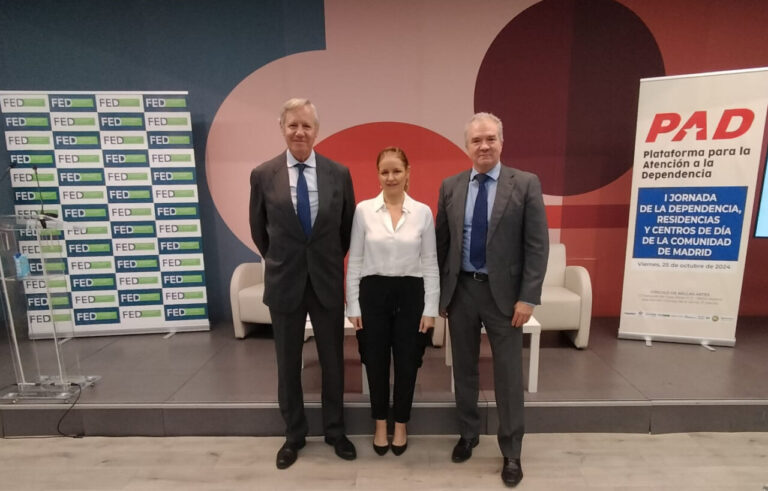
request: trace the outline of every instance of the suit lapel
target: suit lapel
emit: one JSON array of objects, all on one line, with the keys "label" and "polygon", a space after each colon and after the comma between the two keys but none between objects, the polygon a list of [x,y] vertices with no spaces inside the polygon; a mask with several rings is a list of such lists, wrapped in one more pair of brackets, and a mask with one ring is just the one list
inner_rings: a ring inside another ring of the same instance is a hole
[{"label": "suit lapel", "polygon": [[325,165],[324,158],[316,153],[316,171],[318,191],[318,212],[312,230],[312,235],[314,235],[316,229],[321,226],[324,219],[329,212],[333,189],[334,184],[329,165]]},{"label": "suit lapel", "polygon": [[490,240],[498,226],[514,190],[514,171],[502,165],[493,205],[491,217],[489,221],[487,240]]},{"label": "suit lapel", "polygon": [[453,198],[452,200],[454,204],[452,216],[449,218],[453,221],[451,229],[455,233],[451,240],[458,244],[462,244],[463,238],[464,223],[466,203],[468,194],[468,190],[470,171],[465,171],[458,180],[453,192]]},{"label": "suit lapel", "polygon": [[297,214],[291,198],[289,176],[288,174],[287,159],[284,153],[282,159],[278,159],[278,164],[274,170],[274,188],[277,192],[279,197],[279,206],[283,211],[286,216],[293,216],[291,222],[296,230],[304,235],[302,226]]}]

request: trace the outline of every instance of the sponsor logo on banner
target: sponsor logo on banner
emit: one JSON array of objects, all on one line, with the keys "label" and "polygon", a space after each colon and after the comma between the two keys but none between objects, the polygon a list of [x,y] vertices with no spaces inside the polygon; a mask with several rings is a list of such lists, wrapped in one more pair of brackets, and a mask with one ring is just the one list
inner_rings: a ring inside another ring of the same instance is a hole
[{"label": "sponsor logo on banner", "polygon": [[145,109],[147,112],[160,111],[188,111],[189,109],[186,96],[182,95],[153,95],[147,94],[144,98]]},{"label": "sponsor logo on banner", "polygon": [[181,304],[179,305],[165,305],[165,315],[167,320],[172,321],[181,321],[193,319],[204,319],[208,317],[207,306],[206,304]]},{"label": "sponsor logo on banner", "polygon": [[116,270],[121,273],[128,272],[160,271],[158,256],[122,256],[116,258]]},{"label": "sponsor logo on banner", "polygon": [[196,203],[181,203],[177,204],[155,204],[155,215],[158,220],[178,220],[199,219],[199,205]]},{"label": "sponsor logo on banner", "polygon": [[83,132],[64,131],[60,132],[53,132],[53,138],[54,148],[58,150],[63,149],[96,149],[100,148],[99,138],[100,134],[97,132]]},{"label": "sponsor logo on banner", "polygon": [[115,93],[113,94],[96,94],[96,101],[97,109],[99,113],[112,112],[118,113],[123,112],[139,113],[143,112],[143,96],[138,94],[121,94]]},{"label": "sponsor logo on banner", "polygon": [[8,153],[11,166],[29,167],[31,169],[33,165],[39,169],[43,168],[55,167],[54,155],[54,151],[12,151]]},{"label": "sponsor logo on banner", "polygon": [[103,153],[105,167],[145,167],[149,166],[148,156],[146,150],[104,150]]},{"label": "sponsor logo on banner", "polygon": [[48,97],[44,94],[10,94],[6,93],[0,95],[0,109],[1,113],[36,112],[48,113],[50,110],[48,104]]},{"label": "sponsor logo on banner", "polygon": [[101,308],[79,309],[74,309],[74,315],[75,325],[104,324],[119,323],[119,310],[115,306],[110,308]]},{"label": "sponsor logo on banner", "polygon": [[145,130],[144,114],[130,113],[108,113],[99,115],[99,127],[102,131],[129,130]]},{"label": "sponsor logo on banner", "polygon": [[166,272],[162,272],[162,284],[163,288],[195,287],[200,286],[204,286],[205,282],[205,276],[204,271],[200,270],[196,271],[188,271]]},{"label": "sponsor logo on banner", "polygon": [[115,307],[118,305],[117,292],[113,290],[111,291],[96,291],[85,293],[72,293],[73,307],[77,309],[96,307],[96,308],[109,307]]},{"label": "sponsor logo on banner", "polygon": [[55,131],[95,131],[99,130],[97,118],[97,113],[80,113],[75,112],[71,113],[55,113],[51,114],[52,129]]},{"label": "sponsor logo on banner", "polygon": [[50,112],[96,112],[96,107],[94,95],[89,94],[50,94],[48,98],[50,102]]},{"label": "sponsor logo on banner", "polygon": [[108,199],[109,203],[152,203],[152,188],[147,186],[122,186],[120,187],[110,187],[108,190]]},{"label": "sponsor logo on banner", "polygon": [[75,222],[98,221],[105,221],[109,219],[108,208],[107,204],[101,205],[93,204],[95,205],[62,205],[63,218],[67,221]]},{"label": "sponsor logo on banner", "polygon": [[104,171],[101,169],[62,169],[58,169],[59,186],[102,186],[105,184],[104,175]]},{"label": "sponsor logo on banner", "polygon": [[48,114],[32,113],[17,113],[15,114],[7,114],[2,117],[3,126],[6,131],[11,130],[25,130],[44,131],[51,130],[51,123]]},{"label": "sponsor logo on banner", "polygon": [[114,273],[114,259],[111,257],[105,257],[101,258],[68,258],[69,270],[74,274],[80,274],[88,272],[105,273]]},{"label": "sponsor logo on banner", "polygon": [[[87,187],[83,188],[77,187],[67,187],[60,190],[60,199],[62,204],[96,204],[103,203],[106,198],[106,192],[107,188],[102,186],[103,187]],[[72,232],[76,234],[79,229],[75,228]]]},{"label": "sponsor logo on banner", "polygon": [[201,287],[197,288],[189,288],[167,289],[163,289],[164,303],[169,304],[199,303],[206,301],[207,298],[205,288]]},{"label": "sponsor logo on banner", "polygon": [[180,221],[168,222],[160,222],[157,224],[158,230],[158,237],[199,237],[201,228],[199,220],[178,220]]},{"label": "sponsor logo on banner", "polygon": [[167,148],[167,149],[192,147],[192,132],[176,132],[160,131],[158,132],[148,132],[149,149]]},{"label": "sponsor logo on banner", "polygon": [[113,241],[115,254],[117,256],[128,256],[140,254],[158,254],[157,242],[155,239],[149,238],[139,239],[133,238],[131,239],[114,239]]},{"label": "sponsor logo on banner", "polygon": [[151,305],[163,303],[162,293],[162,289],[148,289],[144,290],[124,290],[119,292],[119,304],[121,307],[130,306]]},{"label": "sponsor logo on banner", "polygon": [[56,150],[56,165],[59,169],[91,167],[101,169],[102,166],[101,151],[97,150]]},{"label": "sponsor logo on banner", "polygon": [[27,131],[23,132],[15,131],[5,131],[6,141],[6,146],[9,151],[24,150],[50,150],[54,148],[53,137],[53,133],[49,131],[48,132],[38,131]]},{"label": "sponsor logo on banner", "polygon": [[98,274],[77,275],[73,274],[70,276],[72,289],[74,291],[84,291],[107,290],[116,289],[116,278],[114,273],[102,273]]}]

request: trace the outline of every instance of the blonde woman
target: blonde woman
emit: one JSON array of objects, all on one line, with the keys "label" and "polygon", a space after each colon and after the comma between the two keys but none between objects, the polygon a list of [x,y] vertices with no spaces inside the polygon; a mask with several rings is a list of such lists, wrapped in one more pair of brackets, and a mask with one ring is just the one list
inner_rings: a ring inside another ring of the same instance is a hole
[{"label": "blonde woman", "polygon": [[[378,178],[382,191],[377,197],[358,203],[354,216],[346,282],[347,316],[356,329],[360,353],[368,376],[372,416],[375,421],[373,447],[377,454],[384,455],[390,447],[395,455],[401,455],[407,448],[407,424],[410,415],[417,372],[421,365],[429,329],[433,327],[438,312],[439,294],[439,280],[434,223],[430,208],[406,195],[411,167],[405,154],[400,148],[388,147],[381,151],[377,159]],[[387,418],[389,410],[390,360],[394,360],[394,386],[393,395],[394,433],[391,446],[387,439]]]}]

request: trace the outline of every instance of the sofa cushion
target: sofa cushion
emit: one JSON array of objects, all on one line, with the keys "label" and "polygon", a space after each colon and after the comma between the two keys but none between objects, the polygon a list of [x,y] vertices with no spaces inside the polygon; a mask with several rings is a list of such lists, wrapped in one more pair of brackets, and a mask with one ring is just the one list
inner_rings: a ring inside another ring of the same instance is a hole
[{"label": "sofa cushion", "polygon": [[542,289],[541,304],[534,309],[534,316],[541,325],[542,330],[571,329],[578,329],[581,309],[581,300],[580,296],[569,290],[563,287],[555,286],[544,286]]},{"label": "sofa cushion", "polygon": [[263,304],[264,283],[260,283],[243,289],[238,292],[240,313],[240,320],[247,322],[263,322],[263,319],[269,319],[269,311],[267,306]]}]

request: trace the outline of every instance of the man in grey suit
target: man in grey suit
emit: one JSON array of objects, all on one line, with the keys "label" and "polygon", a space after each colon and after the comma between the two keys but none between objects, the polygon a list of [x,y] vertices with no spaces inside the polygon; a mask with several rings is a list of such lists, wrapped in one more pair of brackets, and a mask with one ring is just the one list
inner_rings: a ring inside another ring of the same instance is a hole
[{"label": "man in grey suit", "polygon": [[478,368],[481,324],[485,326],[492,349],[495,392],[499,418],[498,441],[504,458],[501,476],[506,485],[515,487],[523,477],[520,459],[524,427],[523,414],[524,408],[522,366],[522,326],[530,319],[535,305],[539,304],[548,258],[548,231],[540,182],[535,175],[502,165],[500,161],[503,139],[502,122],[489,112],[474,115],[465,127],[466,148],[473,164],[471,169],[446,179],[440,189],[436,226],[438,257],[441,276],[441,313],[448,318],[451,337],[457,411],[460,423],[460,438],[453,451],[452,460],[460,463],[470,458],[473,448],[479,443],[480,421],[478,406],[479,379]]},{"label": "man in grey suit", "polygon": [[310,315],[322,373],[322,411],[325,440],[342,459],[356,459],[355,447],[346,436],[343,415],[344,369],[343,355],[344,323],[344,258],[348,250],[355,204],[352,180],[347,168],[314,152],[313,148],[318,132],[318,118],[315,106],[307,99],[292,99],[283,104],[279,125],[288,147],[286,151],[255,168],[251,173],[250,224],[252,237],[265,262],[265,280],[264,303],[269,307],[273,327],[278,368],[278,397],[281,412],[286,424],[286,441],[277,454],[276,464],[279,469],[285,469],[294,463],[308,433],[301,382],[302,354],[306,316]]}]

